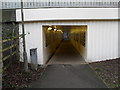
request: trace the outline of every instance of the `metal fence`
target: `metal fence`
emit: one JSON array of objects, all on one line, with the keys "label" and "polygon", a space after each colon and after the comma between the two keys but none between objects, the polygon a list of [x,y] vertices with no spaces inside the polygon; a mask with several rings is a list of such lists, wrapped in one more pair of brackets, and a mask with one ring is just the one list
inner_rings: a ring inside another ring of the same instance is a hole
[{"label": "metal fence", "polygon": [[[24,8],[53,8],[57,7],[55,8],[70,7],[75,7],[79,8],[84,7],[92,7],[90,8],[94,7],[92,8],[96,7],[101,8],[106,8],[104,7],[109,8],[117,8],[118,6],[118,4],[119,0],[23,0],[24,2]],[[2,0],[2,9],[10,9],[14,8],[19,9],[21,5],[20,4],[20,0]]]}]

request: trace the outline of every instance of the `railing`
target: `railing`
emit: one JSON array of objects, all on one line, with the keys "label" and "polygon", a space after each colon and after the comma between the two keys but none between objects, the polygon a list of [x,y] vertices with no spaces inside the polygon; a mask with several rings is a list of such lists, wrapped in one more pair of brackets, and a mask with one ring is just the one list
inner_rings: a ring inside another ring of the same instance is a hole
[{"label": "railing", "polygon": [[[119,0],[23,0],[24,2],[24,8],[58,8],[62,7],[60,8],[65,7],[74,7],[78,8],[85,7],[83,8],[88,7],[93,8],[91,7],[105,8],[105,7],[108,8],[117,8],[118,6],[118,4]],[[10,1],[6,0],[2,0],[2,9],[15,9],[20,8],[20,0],[8,0]]]}]

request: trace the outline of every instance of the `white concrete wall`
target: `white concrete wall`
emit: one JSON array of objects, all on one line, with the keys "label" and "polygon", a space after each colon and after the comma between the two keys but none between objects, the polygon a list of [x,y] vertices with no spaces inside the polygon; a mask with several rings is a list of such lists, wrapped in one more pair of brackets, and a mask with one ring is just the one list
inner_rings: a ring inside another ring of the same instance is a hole
[{"label": "white concrete wall", "polygon": [[120,20],[118,23],[118,49],[119,59],[120,57]]},{"label": "white concrete wall", "polygon": [[[79,42],[80,38],[78,38],[78,42],[77,43],[74,39],[74,35],[71,39],[71,41],[74,46],[77,50],[84,58],[87,62],[94,62],[99,61],[112,59],[120,57],[120,53],[117,52],[120,50],[120,48],[118,48],[118,46],[120,44],[120,40],[119,39],[119,44],[118,43],[118,22],[116,21],[90,21],[92,22],[88,22],[86,37],[86,47],[82,46]],[[78,33],[82,31],[81,30],[80,27],[78,27],[74,28],[76,27],[72,28],[71,33],[72,31],[71,35],[78,32]]]},{"label": "white concrete wall", "polygon": [[[27,21],[34,21],[49,20],[82,20],[87,19],[85,20],[100,19],[118,19],[118,8],[51,8],[45,9],[47,8],[42,9],[43,8],[39,9],[24,9],[24,20]],[[16,9],[16,14],[17,18],[16,19],[17,21],[21,21],[21,11],[19,8],[17,11]]]},{"label": "white concrete wall", "polygon": [[[55,33],[52,29],[51,31],[47,30],[48,27],[43,27],[43,63],[45,64],[51,57],[56,50],[58,46],[59,48],[60,43],[62,39],[62,33],[58,31],[56,32]],[[50,41],[49,45],[47,47],[46,44],[46,39],[49,39]],[[50,38],[46,38],[46,33],[50,35]]]},{"label": "white concrete wall", "polygon": [[[45,48],[44,49],[45,52],[43,54],[43,48],[44,44],[43,43],[44,39],[43,38],[43,34],[42,25],[71,25],[73,26],[87,25],[87,55],[86,62],[92,62],[105,60],[110,59],[116,58],[120,57],[118,55],[118,21],[57,21],[51,22],[45,21],[47,22],[43,22],[27,23],[25,25],[25,33],[27,34],[26,37],[26,42],[27,52],[29,63],[30,61],[30,54],[29,50],[32,48],[36,48],[38,49],[37,54],[38,52],[38,63],[41,64],[46,63],[43,61],[46,61],[49,57],[51,53],[47,52],[51,48],[49,45],[49,49]],[[22,44],[20,44],[20,51],[22,54]],[[21,24],[20,26],[20,34],[21,32]],[[29,32],[30,34],[27,33]],[[52,44],[51,46],[53,46]],[[46,58],[43,58],[44,57]]]},{"label": "white concrete wall", "polygon": [[[26,48],[29,64],[31,62],[30,55],[30,49],[35,48],[37,48],[37,54],[38,62],[39,64],[43,64],[43,43],[41,42],[43,42],[42,38],[43,40],[42,27],[40,23],[26,23],[25,26],[25,31],[26,37],[25,35],[26,39],[25,38],[26,42]],[[20,39],[20,60],[23,61],[22,54],[23,56],[22,52],[23,53],[22,39]],[[19,26],[19,33],[21,34],[22,33],[21,24]]]},{"label": "white concrete wall", "polygon": [[88,29],[88,43],[87,56],[87,60],[88,62],[95,61],[93,62],[97,61],[100,61],[110,59],[117,58],[118,56],[118,21],[92,21],[94,22],[89,22]]},{"label": "white concrete wall", "polygon": [[[31,63],[30,53],[30,49],[37,48],[37,52],[38,64],[45,64],[46,62],[51,56],[59,45],[62,38],[61,33],[62,32],[55,32],[57,38],[54,38],[54,41],[52,37],[51,36],[52,41],[51,39],[51,44],[47,47],[45,47],[46,40],[45,39],[45,29],[47,28],[42,28],[44,27],[40,24],[42,23],[26,23],[25,26],[25,31],[26,37],[25,35],[26,40],[25,38],[26,42],[26,50],[29,64],[30,63]],[[23,61],[23,49],[22,38],[20,38],[20,43],[19,41],[20,45],[20,61]],[[22,27],[20,23],[19,25],[19,33],[21,36],[22,32],[22,28],[20,27]],[[54,32],[50,32],[49,34],[54,34]]]}]

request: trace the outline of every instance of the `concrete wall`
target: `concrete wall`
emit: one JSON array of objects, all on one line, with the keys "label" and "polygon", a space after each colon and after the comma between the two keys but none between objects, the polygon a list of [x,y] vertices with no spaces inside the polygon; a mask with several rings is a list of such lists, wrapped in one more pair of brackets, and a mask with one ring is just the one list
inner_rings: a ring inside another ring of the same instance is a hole
[{"label": "concrete wall", "polygon": [[[24,9],[24,15],[25,15],[24,17],[25,21],[34,21],[49,20],[86,20],[101,19],[105,20],[106,19],[118,19],[118,8],[51,8],[45,9],[46,8],[42,9]],[[21,10],[19,9],[17,10],[16,11],[17,21],[21,21]]]},{"label": "concrete wall", "polygon": [[[77,26],[75,27],[71,27],[70,32],[70,38],[71,42],[76,49],[85,60],[87,59],[87,26]],[[85,45],[83,45],[83,43],[85,40]],[[85,38],[83,34],[85,33]]]},{"label": "concrete wall", "polygon": [[[30,49],[38,48],[37,49],[37,54],[38,60],[38,64],[45,64],[46,62],[51,56],[59,45],[62,38],[61,32],[59,32],[47,31],[47,28],[48,27],[44,27],[40,24],[42,23],[26,23],[25,26],[25,31],[26,37],[25,35],[26,39],[26,49],[28,58],[28,62],[31,63],[30,53]],[[19,41],[20,45],[20,61],[23,61],[23,56],[22,58],[23,54],[22,38],[20,38],[20,43]],[[46,48],[46,40],[45,33],[48,32],[49,35],[51,35],[50,43]],[[22,34],[21,24],[19,24],[19,34]],[[55,35],[55,37],[52,36]]]},{"label": "concrete wall", "polygon": [[94,22],[89,22],[88,29],[88,43],[87,56],[87,60],[88,62],[95,61],[93,62],[97,61],[100,61],[110,59],[117,58],[118,56],[118,21],[92,21]]},{"label": "concrete wall", "polygon": [[[118,42],[120,42],[120,40],[118,41],[118,21],[91,21],[93,22],[88,22],[87,28],[83,28],[83,29],[81,27],[77,27],[71,28],[71,41],[74,46],[77,50],[84,58],[86,61],[87,62],[93,62],[100,61],[104,60],[117,58],[120,57],[120,54],[118,52],[120,48],[118,48],[119,43]],[[86,46],[84,47],[80,42],[80,32],[84,32],[82,30],[85,29],[86,31]],[[78,33],[78,41],[74,40],[74,34],[77,33]]]},{"label": "concrete wall", "polygon": [[[43,33],[42,35],[43,32],[42,27],[40,23],[26,23],[25,26],[25,31],[26,37],[25,35],[26,39],[25,38],[26,42],[26,48],[29,64],[31,62],[30,55],[30,49],[37,48],[37,52],[38,62],[39,64],[43,64]],[[22,58],[23,54],[23,50],[22,46],[23,48],[22,43],[22,38],[20,38],[20,43],[19,41],[20,45],[20,60],[23,61],[23,56]],[[22,33],[21,23],[19,26],[19,34],[23,34]]]},{"label": "concrete wall", "polygon": [[118,23],[118,54],[120,58],[120,20]]},{"label": "concrete wall", "polygon": [[[47,30],[49,28],[44,26],[43,29],[43,63],[45,64],[51,57],[56,50],[58,46],[59,48],[60,43],[62,39],[62,33],[58,31],[54,32],[52,29],[51,31]],[[49,43],[46,42],[48,41]],[[46,34],[47,34],[47,35],[46,36]],[[49,37],[46,37],[47,36]],[[47,41],[46,40],[47,38]],[[47,43],[47,46],[46,44]]]},{"label": "concrete wall", "polygon": [[[52,53],[49,52],[53,52],[55,49],[56,44],[52,44],[46,48],[43,49],[43,46],[46,44],[42,42],[46,40],[44,38],[43,40],[44,33],[42,28],[43,24],[44,26],[53,25],[61,25],[76,26],[87,25],[87,36],[86,49],[83,49],[85,48],[81,46],[83,51],[83,56],[86,60],[86,62],[92,62],[105,60],[110,59],[116,58],[120,57],[118,55],[118,21],[74,21],[70,20],[72,21],[56,21],[50,22],[46,21],[42,22],[37,22],[25,23],[25,33],[27,34],[26,37],[26,44],[28,57],[29,63],[30,61],[30,49],[33,48],[37,48],[38,62],[40,64],[46,63],[44,62],[50,57]],[[20,42],[20,51],[22,54],[22,48],[21,39]],[[80,51],[79,44],[76,43],[76,44]],[[20,34],[21,32],[21,25],[19,25],[20,27]],[[77,32],[77,27],[76,30]],[[42,52],[45,51],[44,53]],[[73,29],[72,31],[74,31]]]},{"label": "concrete wall", "polygon": [[[43,61],[46,61],[47,59],[50,55],[48,55],[48,53],[51,54],[51,53],[48,52],[47,54],[48,56],[46,58],[44,58],[45,60],[43,60],[43,57],[45,57],[45,55],[46,53],[45,52],[50,51],[50,50],[47,49],[46,50],[43,50],[43,44],[42,43],[44,40],[42,35],[43,35],[42,25],[71,25],[74,26],[74,25],[77,25],[80,26],[80,25],[87,25],[87,46],[86,46],[86,50],[85,49],[82,49],[83,51],[80,51],[84,53],[81,53],[84,58],[86,59],[86,62],[95,62],[95,61],[102,61],[102,60],[113,59],[113,58],[117,58],[120,57],[120,54],[118,55],[118,49],[120,51],[120,48],[118,48],[118,44],[120,44],[120,43],[118,43],[118,8],[48,8],[46,9],[44,8],[44,9],[42,8],[42,9],[24,9],[24,19],[25,19],[25,21],[29,22],[29,23],[26,23],[25,28],[26,28],[26,34],[29,30],[31,34],[27,36],[26,36],[26,39],[27,41],[26,42],[27,43],[26,45],[28,49],[27,50],[28,51],[28,58],[31,59],[29,58],[29,50],[30,48],[38,48],[38,57],[39,59],[38,59],[40,64],[43,64]],[[16,15],[17,16],[16,19],[18,22],[21,22],[21,13],[20,9],[16,10]],[[75,47],[82,47],[82,46],[79,46],[77,43],[76,45],[78,45],[78,46]],[[87,52],[87,54],[85,54],[85,52]],[[34,21],[35,23],[31,22]],[[46,51],[43,53],[43,51]],[[35,22],[36,20],[37,22]],[[53,47],[51,47],[52,49]],[[50,45],[53,46],[53,45]],[[50,48],[50,46],[49,47]]]}]

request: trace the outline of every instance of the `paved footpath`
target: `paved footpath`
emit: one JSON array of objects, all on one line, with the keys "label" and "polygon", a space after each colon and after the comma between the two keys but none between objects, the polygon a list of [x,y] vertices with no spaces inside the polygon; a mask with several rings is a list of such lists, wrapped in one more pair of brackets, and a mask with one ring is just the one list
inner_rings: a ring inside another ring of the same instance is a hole
[{"label": "paved footpath", "polygon": [[85,61],[79,53],[74,47],[70,41],[63,41],[60,45],[58,49],[57,49],[55,53],[52,57],[49,62],[49,64],[80,64],[87,63]]},{"label": "paved footpath", "polygon": [[31,84],[31,88],[107,88],[105,84],[101,81],[87,64],[73,64],[75,65],[67,64],[62,64],[58,65],[54,64],[55,65],[48,65],[45,71],[40,79],[36,81]]}]

